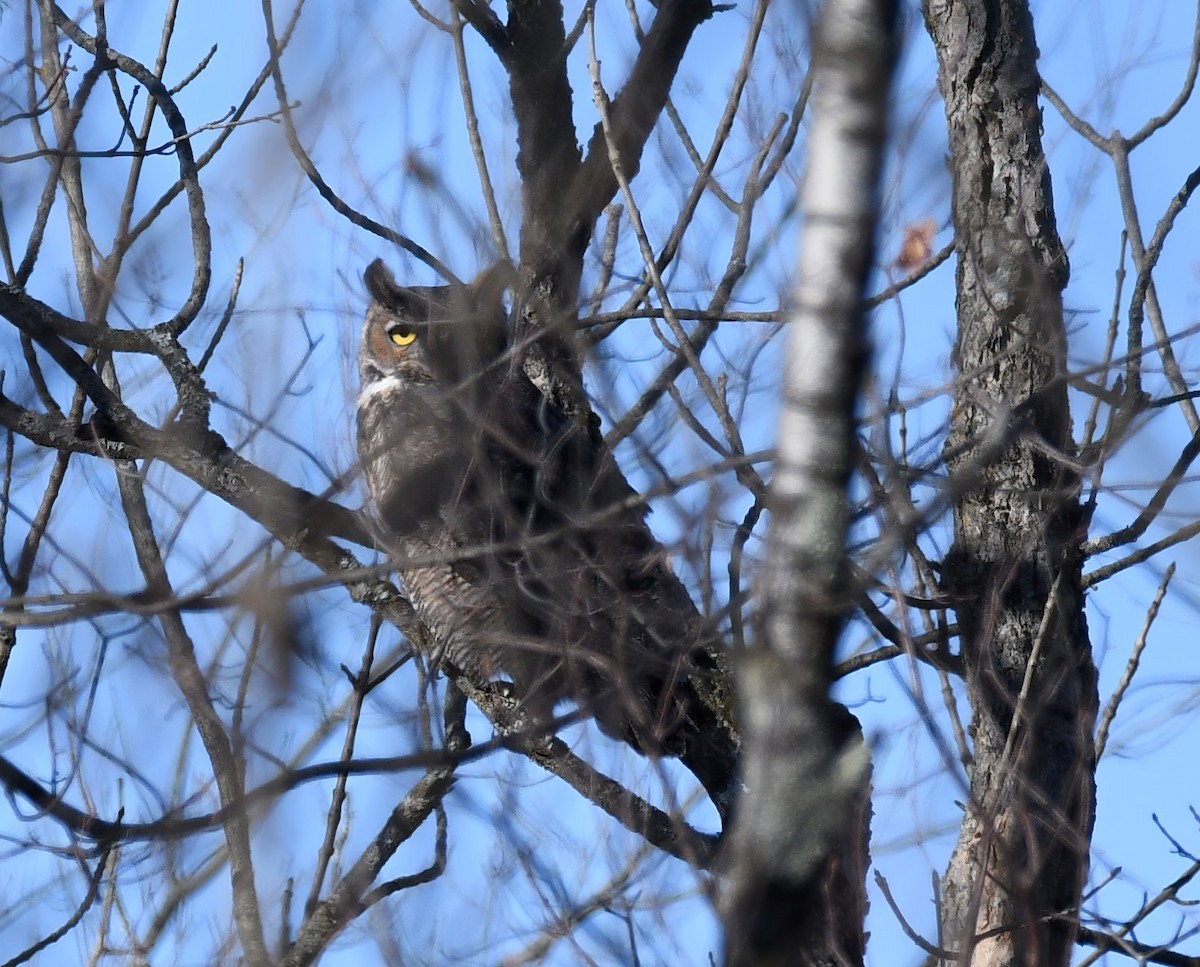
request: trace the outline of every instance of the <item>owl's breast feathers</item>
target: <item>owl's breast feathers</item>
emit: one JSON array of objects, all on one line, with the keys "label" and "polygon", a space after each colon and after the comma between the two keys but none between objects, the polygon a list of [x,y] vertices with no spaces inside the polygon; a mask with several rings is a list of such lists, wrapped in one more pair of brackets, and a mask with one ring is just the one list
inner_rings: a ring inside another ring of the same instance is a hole
[{"label": "owl's breast feathers", "polygon": [[357,412],[358,447],[368,486],[380,520],[390,534],[409,534],[439,520],[442,508],[462,484],[466,461],[462,450],[454,442],[461,431],[461,423],[437,390],[396,377],[386,377],[365,386],[359,394]]}]

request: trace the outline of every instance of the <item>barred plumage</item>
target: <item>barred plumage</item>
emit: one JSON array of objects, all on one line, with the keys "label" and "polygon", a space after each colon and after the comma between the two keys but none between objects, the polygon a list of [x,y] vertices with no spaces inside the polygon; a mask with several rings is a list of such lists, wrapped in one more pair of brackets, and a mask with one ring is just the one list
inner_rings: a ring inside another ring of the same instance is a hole
[{"label": "barred plumage", "polygon": [[[559,699],[574,698],[610,734],[648,752],[682,754],[685,740],[681,726],[699,705],[687,678],[697,633],[694,608],[644,525],[644,510],[602,449],[554,409],[530,382],[509,351],[501,284],[493,271],[470,286],[400,287],[379,260],[364,275],[372,300],[362,335],[357,416],[361,459],[389,553],[394,557],[406,592],[437,643],[435,657],[475,676],[507,675],[535,720],[547,721]],[[664,588],[676,601],[659,600]]]}]

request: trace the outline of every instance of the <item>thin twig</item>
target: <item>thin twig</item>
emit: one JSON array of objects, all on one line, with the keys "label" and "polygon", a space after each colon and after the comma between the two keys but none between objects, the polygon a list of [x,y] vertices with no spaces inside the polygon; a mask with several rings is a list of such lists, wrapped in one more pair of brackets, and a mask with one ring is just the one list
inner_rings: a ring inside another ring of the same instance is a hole
[{"label": "thin twig", "polygon": [[1122,676],[1100,718],[1095,741],[1095,757],[1097,761],[1101,759],[1106,747],[1110,728],[1120,705],[1131,684],[1139,666],[1141,657],[1147,643],[1149,633],[1166,593],[1169,584],[1175,572],[1176,566],[1173,561],[1169,566],[1148,609],[1143,626],[1136,640]]}]

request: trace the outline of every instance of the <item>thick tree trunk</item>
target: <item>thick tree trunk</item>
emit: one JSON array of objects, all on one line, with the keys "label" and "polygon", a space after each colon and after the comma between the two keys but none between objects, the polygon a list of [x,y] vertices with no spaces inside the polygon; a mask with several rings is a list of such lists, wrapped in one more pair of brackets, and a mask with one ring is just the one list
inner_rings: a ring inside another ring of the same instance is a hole
[{"label": "thick tree trunk", "polygon": [[1051,966],[1069,963],[1088,860],[1094,801],[1093,729],[1097,697],[1080,584],[1080,546],[1086,527],[1069,458],[1072,443],[1066,379],[1066,339],[1061,302],[1069,265],[1055,226],[1049,174],[1042,146],[1033,22],[1025,0],[925,0],[924,14],[938,53],[940,86],[946,105],[953,174],[953,211],[958,261],[958,380],[946,454],[954,503],[955,541],[944,565],[944,586],[959,611],[974,751],[966,816],[940,895],[943,946],[959,953],[953,964]]},{"label": "thick tree trunk", "polygon": [[744,792],[735,809],[728,888],[724,901],[727,965],[846,965],[863,963],[869,803],[869,755],[856,719],[829,697],[834,652],[852,601],[846,553],[850,509],[847,489],[856,457],[856,410],[868,356],[864,289],[872,267],[890,82],[895,53],[895,0],[827,0],[815,37],[813,125],[803,202],[805,214],[775,473],[770,492],[771,526],[761,588],[763,603],[757,639],[740,661],[738,681],[744,728]]}]

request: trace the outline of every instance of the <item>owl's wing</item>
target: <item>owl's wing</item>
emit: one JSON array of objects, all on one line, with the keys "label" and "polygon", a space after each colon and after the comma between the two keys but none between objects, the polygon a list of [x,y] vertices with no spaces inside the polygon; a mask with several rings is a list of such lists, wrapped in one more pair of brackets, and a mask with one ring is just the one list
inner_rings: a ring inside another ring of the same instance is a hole
[{"label": "owl's wing", "polygon": [[[475,419],[479,444],[477,489],[496,550],[491,564],[505,574],[495,582],[538,630],[536,640],[555,649],[565,689],[588,709],[605,732],[647,751],[680,753],[679,727],[689,715],[688,677],[697,643],[698,616],[686,591],[666,566],[662,552],[645,523],[645,510],[608,455],[586,432],[562,416],[519,371],[492,386],[490,406]],[[528,657],[544,672],[545,654]]]}]

